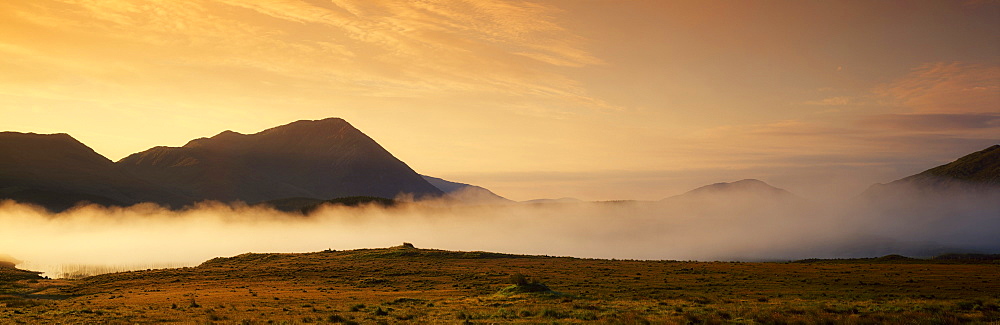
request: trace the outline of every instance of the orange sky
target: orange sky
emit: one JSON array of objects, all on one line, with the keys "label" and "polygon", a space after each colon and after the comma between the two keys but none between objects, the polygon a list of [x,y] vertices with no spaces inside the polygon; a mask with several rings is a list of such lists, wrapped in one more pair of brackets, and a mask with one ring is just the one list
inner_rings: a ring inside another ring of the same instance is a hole
[{"label": "orange sky", "polygon": [[512,199],[571,196],[583,199],[657,199],[710,183],[754,177],[814,199],[831,192],[855,194],[871,183],[893,180],[1000,142],[1000,4],[995,1],[683,1],[557,0],[553,1],[195,0],[188,1],[76,0],[15,0],[0,2],[0,130],[70,134],[113,160],[158,145],[176,146],[229,129],[247,134],[300,119],[343,117],[421,173],[484,186]]}]

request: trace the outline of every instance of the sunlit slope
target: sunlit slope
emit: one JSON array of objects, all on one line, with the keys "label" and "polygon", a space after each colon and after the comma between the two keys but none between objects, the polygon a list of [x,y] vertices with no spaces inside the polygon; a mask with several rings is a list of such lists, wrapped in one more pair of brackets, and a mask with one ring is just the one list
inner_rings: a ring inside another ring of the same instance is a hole
[{"label": "sunlit slope", "polygon": [[[683,323],[693,321],[719,323],[735,320],[757,323],[904,323],[908,320],[934,318],[968,322],[996,320],[998,302],[993,295],[1000,287],[983,276],[997,272],[996,264],[957,265],[907,260],[898,264],[893,258],[865,263],[746,263],[607,260],[420,249],[405,245],[389,248],[292,254],[252,253],[212,259],[196,267],[107,274],[70,282],[56,297],[66,298],[27,308],[0,308],[0,314],[13,320],[69,323],[224,322],[259,324],[276,322],[303,323],[482,323]],[[519,290],[518,286],[533,287],[535,282],[544,290]]]}]

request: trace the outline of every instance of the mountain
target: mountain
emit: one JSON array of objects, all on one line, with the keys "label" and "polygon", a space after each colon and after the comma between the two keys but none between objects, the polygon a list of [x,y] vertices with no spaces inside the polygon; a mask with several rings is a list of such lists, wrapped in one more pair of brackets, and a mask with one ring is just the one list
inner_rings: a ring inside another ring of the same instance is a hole
[{"label": "mountain", "polygon": [[116,163],[119,169],[143,179],[197,200],[205,200],[257,202],[286,198],[306,198],[327,199],[352,196],[370,196],[393,198],[401,194],[411,194],[418,197],[443,195],[440,191],[366,135],[342,119],[330,118],[321,120],[302,120],[249,135],[226,131],[210,138],[195,139],[181,147],[156,147],[129,156]]},{"label": "mountain", "polygon": [[867,219],[871,229],[884,229],[883,233],[873,232],[875,236],[921,238],[946,247],[961,247],[970,251],[993,252],[1000,250],[1000,241],[996,236],[1000,231],[1000,156],[1000,145],[995,145],[983,150],[969,154],[949,163],[885,184],[875,184],[858,197],[855,204],[862,206],[860,215]]},{"label": "mountain", "polygon": [[0,132],[0,199],[12,199],[19,202],[37,204],[55,212],[65,210],[83,201],[105,205],[128,205],[145,201],[153,201],[170,203],[181,202],[184,198],[159,189],[154,185],[134,177],[116,168],[114,163],[67,134],[43,134],[8,132]]},{"label": "mountain", "polygon": [[421,175],[423,179],[445,193],[446,197],[457,201],[471,203],[512,203],[513,201],[500,196],[485,188],[467,184],[448,181],[443,179],[424,175]]},{"label": "mountain", "polygon": [[947,164],[935,167],[914,175],[885,184],[875,184],[866,191],[866,195],[878,195],[882,192],[891,191],[896,188],[907,187],[924,191],[930,191],[947,190],[953,188],[976,189],[995,189],[1000,188],[1000,145],[994,145],[983,150],[969,154]]}]

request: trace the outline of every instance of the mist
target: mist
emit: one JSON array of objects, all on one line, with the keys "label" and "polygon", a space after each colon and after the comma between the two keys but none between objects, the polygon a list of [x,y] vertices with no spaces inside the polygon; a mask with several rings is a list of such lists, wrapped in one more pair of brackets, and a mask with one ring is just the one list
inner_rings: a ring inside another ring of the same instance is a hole
[{"label": "mist", "polygon": [[86,205],[55,214],[38,207],[7,201],[0,202],[0,252],[23,261],[18,267],[40,271],[52,278],[150,268],[193,266],[211,258],[253,252],[303,252],[396,246],[407,241],[421,248],[594,258],[679,260],[734,260],[751,261],[819,258],[873,257],[888,254],[922,256],[958,252],[997,253],[1000,245],[1000,191],[954,192],[947,194],[908,193],[875,199],[856,199],[829,204],[755,196],[691,197],[655,202],[635,201],[571,203],[478,205],[442,200],[407,202],[390,208],[375,205],[358,207],[324,206],[308,215],[282,212],[267,207],[206,202],[181,210],[170,210],[150,203],[123,208]]}]

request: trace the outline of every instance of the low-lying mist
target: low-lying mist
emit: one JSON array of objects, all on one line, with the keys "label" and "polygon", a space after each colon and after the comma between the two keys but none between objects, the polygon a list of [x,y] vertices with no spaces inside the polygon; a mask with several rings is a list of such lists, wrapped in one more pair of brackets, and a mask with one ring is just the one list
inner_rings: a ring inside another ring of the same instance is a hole
[{"label": "low-lying mist", "polygon": [[210,258],[252,252],[301,252],[394,246],[407,241],[424,248],[599,258],[695,260],[785,260],[806,258],[869,257],[894,253],[915,256],[927,256],[951,252],[999,252],[1000,241],[1000,195],[995,192],[945,196],[911,195],[879,200],[856,200],[835,205],[819,205],[804,201],[789,202],[762,197],[680,199],[661,202],[620,202],[472,205],[439,200],[406,203],[391,207],[373,206],[351,207],[327,205],[308,215],[281,212],[267,207],[206,202],[177,212],[147,203],[124,208],[89,205],[54,214],[33,206],[6,201],[0,203],[0,252],[24,261],[18,267],[40,271],[51,277],[67,277],[124,270],[196,265]]}]

